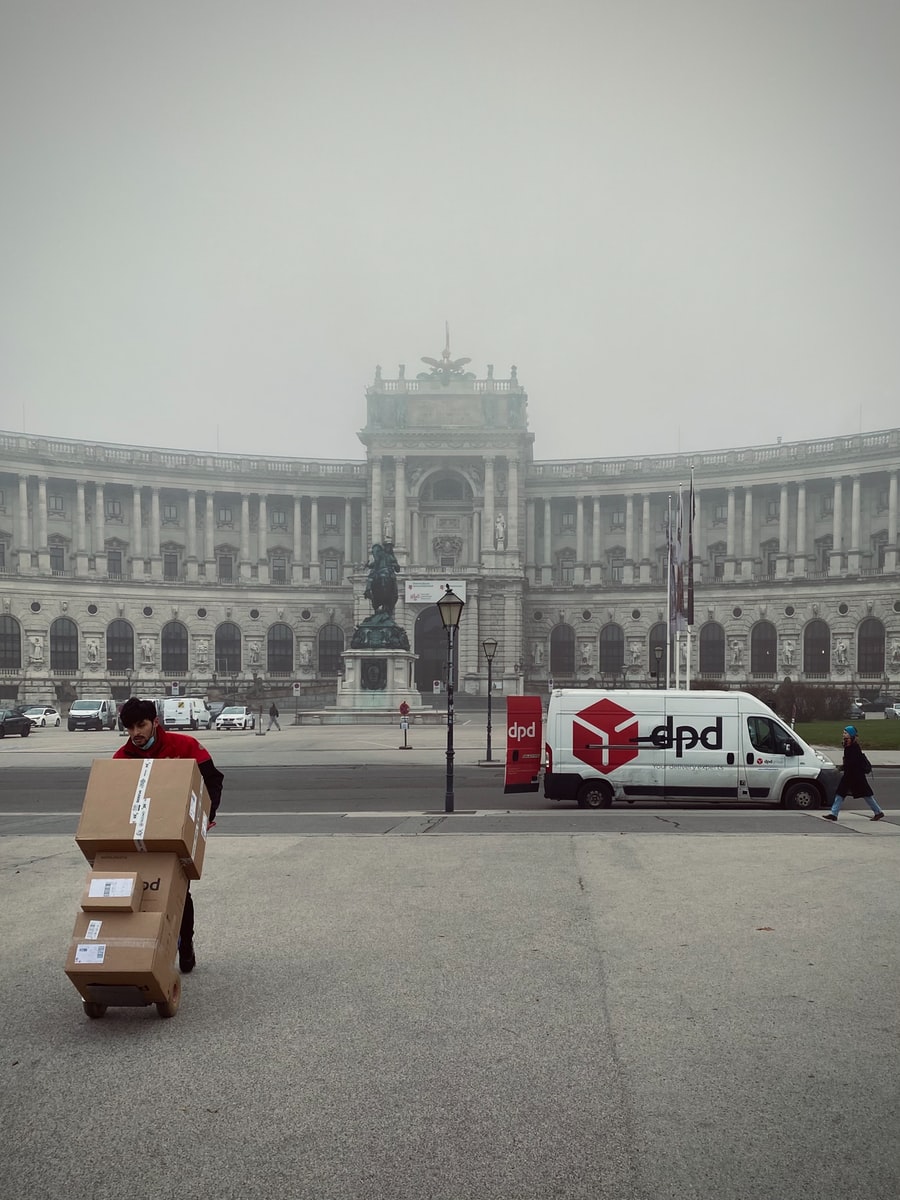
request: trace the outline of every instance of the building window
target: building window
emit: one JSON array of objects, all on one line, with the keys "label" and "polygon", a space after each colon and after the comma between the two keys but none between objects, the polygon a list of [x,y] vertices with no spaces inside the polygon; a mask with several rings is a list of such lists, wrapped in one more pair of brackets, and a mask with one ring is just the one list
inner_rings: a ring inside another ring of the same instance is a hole
[{"label": "building window", "polygon": [[[649,673],[657,680],[657,674],[664,680],[666,668],[666,653],[667,635],[665,622],[656,622],[651,629],[648,641],[648,655]],[[656,657],[656,647],[662,650],[658,661]]]},{"label": "building window", "polygon": [[221,507],[218,509],[217,522],[219,526],[230,526],[233,524],[232,511],[231,507]]},{"label": "building window", "polygon": [[287,526],[287,513],[283,510],[275,509],[270,512],[270,525],[273,530],[285,529]]},{"label": "building window", "polygon": [[107,664],[110,671],[120,673],[134,668],[134,632],[130,623],[122,619],[116,619],[108,625],[106,638],[107,650]]},{"label": "building window", "polygon": [[337,511],[329,511],[324,512],[324,532],[337,532],[339,528]]},{"label": "building window", "polygon": [[17,619],[7,614],[2,614],[0,618],[0,668],[19,670],[22,665],[22,649],[21,628]]},{"label": "building window", "polygon": [[114,499],[106,499],[104,505],[106,517],[110,519],[121,519],[122,514],[121,501]]},{"label": "building window", "polygon": [[50,568],[52,574],[62,574],[65,570],[65,552],[64,547],[57,545],[51,545],[49,548]]},{"label": "building window", "polygon": [[287,583],[287,559],[283,556],[272,556],[271,563],[270,577],[272,582],[277,583]]},{"label": "building window", "polygon": [[763,574],[771,577],[775,576],[777,569],[778,543],[775,541],[769,541],[762,544],[760,547]]},{"label": "building window", "polygon": [[161,671],[168,674],[185,674],[188,669],[188,632],[186,626],[178,621],[171,621],[164,626],[161,633]]},{"label": "building window", "polygon": [[857,673],[871,678],[882,676],[885,666],[885,629],[883,623],[877,618],[866,618],[859,626],[857,652]]},{"label": "building window", "polygon": [[721,676],[725,674],[725,634],[722,625],[714,621],[709,621],[701,627],[699,641],[699,670],[701,675],[708,675]]},{"label": "building window", "polygon": [[[879,491],[877,495],[876,506],[876,511],[880,513],[889,510],[889,491],[885,489]],[[0,493],[0,506],[2,506],[2,493]]]},{"label": "building window", "polygon": [[614,510],[611,514],[611,530],[621,530],[625,528],[625,514],[624,510]]},{"label": "building window", "polygon": [[50,495],[48,498],[48,511],[53,513],[62,514],[64,511],[64,498],[59,495]]},{"label": "building window", "polygon": [[6,545],[4,542],[0,542],[0,571],[6,571]]},{"label": "building window", "polygon": [[719,504],[715,505],[713,513],[713,525],[723,526],[727,524],[728,512],[728,508],[727,504]]},{"label": "building window", "polygon": [[821,498],[821,517],[829,517],[833,516],[833,495],[826,495]]},{"label": "building window", "polygon": [[712,564],[714,579],[723,579],[727,545],[723,541],[709,545],[708,550],[709,557]]},{"label": "building window", "polygon": [[816,568],[818,573],[827,573],[829,568],[831,551],[833,547],[833,538],[829,535],[828,537],[817,539],[815,543],[815,550]]},{"label": "building window", "polygon": [[5,508],[5,492],[0,488],[0,508]]},{"label": "building window", "polygon": [[831,639],[829,626],[820,618],[809,622],[804,631],[803,638],[803,670],[807,678],[826,678],[830,673],[830,645]]},{"label": "building window", "polygon": [[452,569],[455,565],[455,557],[452,555],[440,555],[440,566],[443,568]]},{"label": "building window", "polygon": [[573,676],[575,672],[575,636],[573,628],[567,624],[559,624],[552,629],[550,637],[550,677],[556,679]]},{"label": "building window", "polygon": [[50,663],[51,671],[66,673],[75,673],[78,669],[78,630],[74,621],[66,617],[56,618],[50,628]]},{"label": "building window", "polygon": [[773,522],[778,521],[780,512],[780,501],[776,499],[766,501],[766,522]]},{"label": "building window", "polygon": [[344,646],[344,638],[343,631],[337,626],[333,624],[327,624],[319,631],[318,640],[319,668],[320,673],[324,675],[337,675],[341,673],[343,662],[342,657]]},{"label": "building window", "polygon": [[326,583],[338,583],[338,564],[337,560],[329,558],[324,560],[322,567],[323,575],[323,581]]},{"label": "building window", "polygon": [[236,675],[242,670],[242,640],[240,628],[234,622],[224,622],[216,629],[215,640],[215,672],[227,675]]},{"label": "building window", "polygon": [[777,663],[777,633],[774,625],[767,621],[759,621],[753,628],[751,632],[751,673],[755,676],[767,677],[774,676]]},{"label": "building window", "polygon": [[162,507],[162,514],[161,518],[163,523],[170,524],[175,524],[178,520],[178,509],[177,505],[171,504],[164,504]]},{"label": "building window", "polygon": [[163,577],[165,581],[177,581],[179,576],[179,555],[175,552],[164,552],[162,556],[163,562]]},{"label": "building window", "polygon": [[601,675],[622,675],[624,666],[624,632],[621,626],[615,623],[610,623],[601,628],[599,640],[599,670]]},{"label": "building window", "polygon": [[572,585],[574,582],[574,571],[575,561],[574,554],[567,553],[560,556],[559,561],[559,582],[564,585]]},{"label": "building window", "polygon": [[575,529],[576,525],[576,513],[572,510],[564,510],[561,514],[561,529],[564,531],[570,531]]},{"label": "building window", "polygon": [[233,579],[233,567],[234,561],[232,555],[222,555],[218,557],[217,563],[218,579],[222,582],[231,582]]},{"label": "building window", "polygon": [[291,627],[283,623],[277,623],[270,628],[267,635],[267,669],[270,674],[283,675],[289,675],[293,672],[294,662],[294,635]]},{"label": "building window", "polygon": [[122,550],[107,550],[107,573],[110,578],[117,579],[121,579],[123,574]]}]

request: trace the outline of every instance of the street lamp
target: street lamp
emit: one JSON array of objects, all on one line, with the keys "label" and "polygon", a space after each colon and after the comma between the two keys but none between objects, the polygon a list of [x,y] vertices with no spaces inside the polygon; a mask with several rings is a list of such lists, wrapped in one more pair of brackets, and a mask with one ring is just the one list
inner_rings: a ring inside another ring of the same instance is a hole
[{"label": "street lamp", "polygon": [[483,640],[482,645],[488,668],[488,696],[487,721],[486,762],[492,762],[491,743],[492,721],[492,664],[497,648],[498,643],[496,639],[488,638]]},{"label": "street lamp", "polygon": [[659,689],[660,685],[660,673],[661,661],[663,653],[663,647],[657,643],[653,651],[656,663],[656,688]]},{"label": "street lamp", "polygon": [[464,603],[447,585],[445,593],[437,603],[442,624],[447,633],[448,650],[447,671],[447,732],[445,812],[451,814],[454,810],[453,767],[454,752],[453,745],[453,651],[454,635],[459,625]]},{"label": "street lamp", "polygon": [[124,673],[126,680],[128,693],[128,697],[131,698],[131,690],[132,668],[126,667]]}]

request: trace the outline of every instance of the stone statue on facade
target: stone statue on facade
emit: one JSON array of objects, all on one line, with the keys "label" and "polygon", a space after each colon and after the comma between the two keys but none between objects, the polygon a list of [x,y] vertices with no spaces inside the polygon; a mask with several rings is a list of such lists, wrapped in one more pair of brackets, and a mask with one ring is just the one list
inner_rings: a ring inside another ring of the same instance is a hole
[{"label": "stone statue on facade", "polygon": [[351,649],[397,649],[410,650],[407,633],[395,623],[394,613],[398,599],[397,577],[400,567],[391,545],[376,543],[372,546],[364,595],[370,602],[374,612],[358,626],[351,639]]},{"label": "stone statue on facade", "polygon": [[383,532],[384,542],[393,544],[394,540],[394,519],[393,514],[389,512],[386,515],[383,522]]},{"label": "stone statue on facade", "polygon": [[39,635],[34,635],[29,638],[30,649],[29,658],[30,663],[42,663],[44,659],[44,645],[43,636]]},{"label": "stone statue on facade", "polygon": [[474,372],[464,372],[463,368],[472,360],[468,357],[463,357],[456,359],[451,359],[450,345],[449,324],[445,322],[445,346],[440,360],[423,355],[421,360],[432,368],[430,372],[422,372],[418,374],[418,379],[427,379],[436,378],[444,386],[448,385],[453,378],[460,379],[475,379]]},{"label": "stone statue on facade", "polygon": [[144,638],[141,642],[142,663],[146,665],[152,665],[154,660],[154,645],[152,639]]},{"label": "stone statue on facade", "polygon": [[503,551],[506,547],[507,531],[506,520],[503,513],[498,513],[495,521],[494,534],[494,540],[495,548]]},{"label": "stone statue on facade", "polygon": [[86,658],[89,665],[94,666],[98,665],[100,651],[99,646],[99,642],[97,638],[88,638],[85,643]]}]

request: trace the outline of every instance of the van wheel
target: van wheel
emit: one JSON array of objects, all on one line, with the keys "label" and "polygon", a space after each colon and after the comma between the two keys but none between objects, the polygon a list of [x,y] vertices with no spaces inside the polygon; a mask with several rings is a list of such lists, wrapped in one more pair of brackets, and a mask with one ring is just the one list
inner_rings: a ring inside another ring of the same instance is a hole
[{"label": "van wheel", "polygon": [[783,797],[783,803],[789,808],[805,810],[817,808],[820,803],[820,796],[816,787],[809,782],[792,783],[785,791]]},{"label": "van wheel", "polygon": [[577,794],[577,802],[579,807],[586,808],[609,808],[612,803],[612,794],[608,784],[596,781],[591,781],[581,785]]}]

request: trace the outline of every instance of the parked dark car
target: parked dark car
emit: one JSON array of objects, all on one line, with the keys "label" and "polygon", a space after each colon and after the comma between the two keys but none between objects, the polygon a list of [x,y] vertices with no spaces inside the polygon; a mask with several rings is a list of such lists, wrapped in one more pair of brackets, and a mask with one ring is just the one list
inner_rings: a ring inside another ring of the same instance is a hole
[{"label": "parked dark car", "polygon": [[22,713],[16,713],[9,709],[0,709],[0,738],[10,735],[19,735],[23,737],[29,736],[32,728],[31,719]]}]

